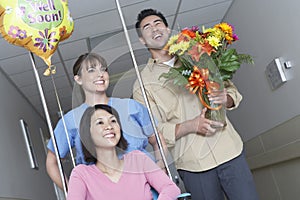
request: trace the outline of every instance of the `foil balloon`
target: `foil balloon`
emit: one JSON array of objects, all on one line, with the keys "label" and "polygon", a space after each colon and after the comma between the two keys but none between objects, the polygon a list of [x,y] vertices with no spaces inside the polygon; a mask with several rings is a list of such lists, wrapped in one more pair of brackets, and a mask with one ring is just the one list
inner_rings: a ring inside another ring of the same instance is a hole
[{"label": "foil balloon", "polygon": [[51,72],[55,74],[55,70],[51,64],[51,57],[57,48],[58,43],[68,38],[73,33],[74,23],[68,8],[68,0],[0,0],[0,32],[5,40],[12,44],[23,47],[30,51],[44,60],[48,67],[44,74],[48,76]]}]

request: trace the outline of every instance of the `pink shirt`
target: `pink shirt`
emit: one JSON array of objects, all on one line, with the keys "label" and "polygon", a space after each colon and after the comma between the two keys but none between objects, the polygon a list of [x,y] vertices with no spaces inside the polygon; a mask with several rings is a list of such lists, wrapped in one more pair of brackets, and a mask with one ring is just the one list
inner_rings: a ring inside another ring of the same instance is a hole
[{"label": "pink shirt", "polygon": [[152,194],[150,190],[151,185],[159,194],[158,200],[175,200],[180,193],[180,190],[160,168],[147,156],[143,153],[139,151],[134,151],[124,155],[124,170],[118,182],[113,182],[94,165],[78,165],[72,171],[69,184],[67,200],[97,200],[101,199],[122,200],[152,200]]}]

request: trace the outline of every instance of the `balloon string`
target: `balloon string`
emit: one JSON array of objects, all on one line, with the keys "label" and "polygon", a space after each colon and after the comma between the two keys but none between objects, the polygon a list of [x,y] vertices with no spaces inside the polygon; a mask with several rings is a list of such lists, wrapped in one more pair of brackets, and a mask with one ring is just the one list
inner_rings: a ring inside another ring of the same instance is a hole
[{"label": "balloon string", "polygon": [[124,32],[127,42],[129,48],[136,73],[140,86],[144,99],[145,104],[148,111],[152,126],[154,130],[154,134],[156,138],[162,159],[169,177],[172,181],[172,175],[170,171],[169,167],[167,163],[166,157],[164,153],[160,138],[158,133],[152,112],[150,106],[145,90],[143,82],[138,68],[131,44],[131,43],[126,25],[122,12],[120,5],[118,0],[115,0],[119,14],[122,24]]},{"label": "balloon string", "polygon": [[67,186],[65,177],[63,171],[63,167],[60,158],[59,154],[59,150],[58,150],[55,136],[53,132],[53,130],[46,102],[43,90],[38,72],[36,68],[34,57],[32,52],[29,52],[30,57],[31,59],[33,70],[36,80],[39,91],[46,118],[50,135],[53,143],[55,154],[57,160],[59,171],[60,174],[63,187],[63,190],[66,198],[67,195]]},{"label": "balloon string", "polygon": [[63,112],[61,107],[61,103],[60,102],[59,97],[56,86],[53,75],[51,72],[51,78],[54,89],[55,94],[57,103],[58,105],[60,115],[63,123],[64,129],[68,144],[69,151],[70,153],[73,166],[74,167],[76,166],[74,157],[72,149],[70,142],[70,141],[67,128],[66,125]]}]

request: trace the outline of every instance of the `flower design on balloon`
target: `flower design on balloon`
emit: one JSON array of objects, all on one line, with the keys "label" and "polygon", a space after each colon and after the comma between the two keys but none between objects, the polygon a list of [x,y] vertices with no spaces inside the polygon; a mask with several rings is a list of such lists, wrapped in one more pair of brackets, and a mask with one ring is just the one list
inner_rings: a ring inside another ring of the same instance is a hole
[{"label": "flower design on balloon", "polygon": [[44,31],[44,33],[41,31],[39,31],[39,35],[42,37],[39,37],[35,38],[36,43],[33,45],[36,47],[43,50],[43,52],[46,52],[48,48],[49,49],[53,49],[55,46],[52,44],[50,43],[57,43],[58,41],[58,39],[54,38],[54,37],[56,33],[55,31],[51,32],[48,35],[49,29],[46,28]]},{"label": "flower design on balloon", "polygon": [[26,30],[19,30],[18,34],[18,38],[22,40],[26,38],[27,38]]},{"label": "flower design on balloon", "polygon": [[8,36],[9,35],[13,38],[17,38],[18,36],[19,31],[19,27],[17,26],[10,26],[10,28],[8,32]]},{"label": "flower design on balloon", "polygon": [[11,14],[13,10],[13,8],[9,6],[8,5],[5,9],[5,14]]},{"label": "flower design on balloon", "polygon": [[65,26],[63,26],[63,27],[59,29],[59,34],[62,38],[66,33],[67,31]]},{"label": "flower design on balloon", "polygon": [[0,33],[5,40],[14,45],[20,46],[25,48],[29,51],[42,58],[48,67],[47,70],[53,73],[51,58],[53,54],[56,50],[60,42],[70,37],[74,28],[74,21],[71,16],[68,6],[68,0],[0,0]]},{"label": "flower design on balloon", "polygon": [[8,35],[12,37],[13,38],[18,38],[22,40],[23,39],[27,37],[26,30],[22,30],[17,26],[12,26],[14,25],[10,26],[8,33]]}]

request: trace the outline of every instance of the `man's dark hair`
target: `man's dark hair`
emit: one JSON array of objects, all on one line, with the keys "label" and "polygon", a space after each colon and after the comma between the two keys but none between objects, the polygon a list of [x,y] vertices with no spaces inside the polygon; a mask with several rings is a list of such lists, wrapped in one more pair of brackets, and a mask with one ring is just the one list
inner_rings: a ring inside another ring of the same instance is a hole
[{"label": "man's dark hair", "polygon": [[122,130],[119,116],[116,110],[110,106],[105,104],[98,104],[94,106],[87,108],[84,113],[81,119],[80,124],[80,128],[79,130],[82,148],[84,156],[85,161],[89,163],[96,163],[97,159],[96,160],[96,155],[95,146],[93,141],[91,137],[90,127],[91,125],[91,118],[93,114],[94,114],[96,110],[104,110],[111,114],[115,116],[118,123],[120,127],[120,131],[121,135],[120,139],[117,145],[115,146],[119,147],[117,149],[120,153],[124,153],[128,146],[128,144],[125,138],[124,138]]},{"label": "man's dark hair", "polygon": [[141,37],[142,36],[140,28],[141,28],[140,25],[142,20],[147,17],[153,15],[155,15],[162,19],[163,23],[168,27],[168,24],[166,19],[162,13],[156,10],[152,9],[145,9],[143,10],[139,13],[137,17],[137,21],[135,25],[136,30],[139,37]]}]

